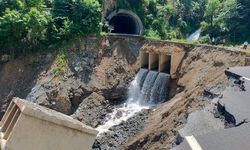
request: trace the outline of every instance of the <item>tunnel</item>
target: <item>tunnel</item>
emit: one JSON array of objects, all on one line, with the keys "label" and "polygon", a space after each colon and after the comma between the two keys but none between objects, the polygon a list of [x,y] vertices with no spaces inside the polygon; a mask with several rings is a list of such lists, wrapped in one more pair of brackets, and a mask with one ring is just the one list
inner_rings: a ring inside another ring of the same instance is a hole
[{"label": "tunnel", "polygon": [[140,19],[136,14],[131,11],[126,10],[122,9],[118,9],[111,13],[110,14],[107,18],[110,26],[113,26],[113,31],[112,29],[111,33],[122,34],[138,35],[142,35],[143,33],[143,27],[142,23]]}]

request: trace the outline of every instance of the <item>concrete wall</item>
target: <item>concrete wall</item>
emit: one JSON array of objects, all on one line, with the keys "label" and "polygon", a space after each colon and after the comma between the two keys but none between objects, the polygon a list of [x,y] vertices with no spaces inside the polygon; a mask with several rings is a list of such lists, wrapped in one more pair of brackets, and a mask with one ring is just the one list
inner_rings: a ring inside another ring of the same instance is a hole
[{"label": "concrete wall", "polygon": [[86,150],[91,149],[94,139],[95,141],[95,136],[88,134],[83,134],[75,130],[70,130],[66,127],[57,125],[53,123],[47,121],[43,121],[26,115],[25,114],[21,114],[15,127],[9,139],[5,139],[6,141],[3,145],[2,150],[58,150]]},{"label": "concrete wall", "polygon": [[140,52],[140,64],[141,68],[145,68],[151,70],[159,71],[160,72],[164,72],[170,74],[171,74],[171,67],[175,66],[177,64],[172,64],[172,58],[171,54],[166,55],[162,54],[150,53]]},{"label": "concrete wall", "polygon": [[154,53],[149,53],[149,70],[154,70],[158,71],[159,65],[159,55]]},{"label": "concrete wall", "polygon": [[162,72],[169,73],[170,75],[171,71],[171,55],[159,55],[159,72]]},{"label": "concrete wall", "polygon": [[141,68],[147,68],[148,70],[149,66],[149,53],[140,52],[140,64]]},{"label": "concrete wall", "polygon": [[14,98],[2,120],[0,128],[1,130],[1,150],[87,150],[91,149],[97,135],[97,131],[68,116],[62,114],[37,105],[17,98]]},{"label": "concrete wall", "polygon": [[192,45],[188,45],[184,44],[170,42],[144,38],[139,36],[127,36],[113,35],[109,35],[108,38],[110,42],[110,46],[111,48],[115,45],[119,44],[124,45],[125,40],[128,48],[127,51],[132,51],[140,62],[138,68],[147,68],[151,70],[154,69],[165,72],[164,70],[169,66],[169,61],[171,62],[169,72],[171,76],[171,78],[176,78],[176,74],[179,67],[186,53]]}]

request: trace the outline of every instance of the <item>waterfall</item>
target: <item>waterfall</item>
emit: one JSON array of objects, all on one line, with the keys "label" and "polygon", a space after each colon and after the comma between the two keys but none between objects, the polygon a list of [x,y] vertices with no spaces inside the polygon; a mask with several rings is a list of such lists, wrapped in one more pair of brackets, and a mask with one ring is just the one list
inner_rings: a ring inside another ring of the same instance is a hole
[{"label": "waterfall", "polygon": [[168,96],[168,88],[170,76],[168,74],[164,73],[159,73],[159,74],[156,79],[153,86],[151,91],[150,96],[149,104],[157,104],[162,102],[166,100]]},{"label": "waterfall", "polygon": [[151,93],[151,90],[153,87],[158,74],[158,72],[154,71],[149,71],[146,77],[146,79],[145,79],[141,90],[141,94],[139,98],[139,104],[143,105],[147,105],[148,100],[149,101]]},{"label": "waterfall", "polygon": [[197,41],[199,38],[201,33],[201,29],[199,29],[197,30],[188,37],[187,40],[192,41]]},{"label": "waterfall", "polygon": [[138,103],[138,100],[140,96],[141,92],[140,92],[143,85],[145,79],[148,73],[148,70],[146,69],[140,69],[138,73],[136,75],[135,79],[131,82],[128,93],[128,98],[127,103],[129,104],[134,103]]},{"label": "waterfall", "polygon": [[163,102],[167,99],[168,93],[168,86],[170,77],[168,74],[164,73],[159,73],[155,71],[149,71],[146,69],[140,69],[139,71],[132,82],[131,82],[128,93],[128,97],[127,102],[121,107],[117,108],[116,107],[112,113],[107,115],[107,122],[103,125],[99,126],[96,128],[99,132],[99,134],[109,131],[111,127],[119,124],[123,121],[125,121],[131,117],[134,116],[135,113],[139,112],[144,109],[148,109],[153,105]]}]

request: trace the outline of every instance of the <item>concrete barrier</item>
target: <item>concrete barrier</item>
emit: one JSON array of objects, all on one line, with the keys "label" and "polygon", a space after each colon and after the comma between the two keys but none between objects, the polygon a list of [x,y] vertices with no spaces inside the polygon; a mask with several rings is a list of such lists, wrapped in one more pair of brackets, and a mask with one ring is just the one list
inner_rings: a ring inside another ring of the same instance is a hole
[{"label": "concrete barrier", "polygon": [[18,98],[14,98],[10,104],[6,112],[1,121],[0,125],[1,137],[0,135],[1,150],[87,150],[91,148],[95,140],[96,136],[98,132],[93,129],[70,117],[60,113],[27,101]]},{"label": "concrete barrier", "polygon": [[158,54],[154,53],[150,53],[140,52],[140,62],[141,68],[145,68],[151,70],[159,71],[160,72],[164,72],[170,74],[171,74],[171,55]]},{"label": "concrete barrier", "polygon": [[145,68],[148,69],[149,67],[149,53],[145,53],[141,52],[140,55],[140,64],[141,68]]},{"label": "concrete barrier", "polygon": [[159,55],[158,54],[150,53],[149,56],[149,70],[157,70],[158,72],[159,64]]},{"label": "concrete barrier", "polygon": [[171,55],[159,55],[159,72],[164,72],[170,74],[171,72],[171,63],[172,65],[171,60]]}]

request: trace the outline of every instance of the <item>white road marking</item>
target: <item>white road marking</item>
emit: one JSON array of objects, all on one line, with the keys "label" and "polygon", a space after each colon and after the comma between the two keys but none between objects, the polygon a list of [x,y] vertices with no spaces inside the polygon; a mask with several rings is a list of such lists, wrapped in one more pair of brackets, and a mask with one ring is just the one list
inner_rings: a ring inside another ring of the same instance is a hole
[{"label": "white road marking", "polygon": [[250,81],[250,79],[246,77],[242,77],[242,78]]},{"label": "white road marking", "polygon": [[195,138],[194,136],[185,136],[185,138],[187,141],[192,150],[202,150],[201,146],[199,144]]}]

